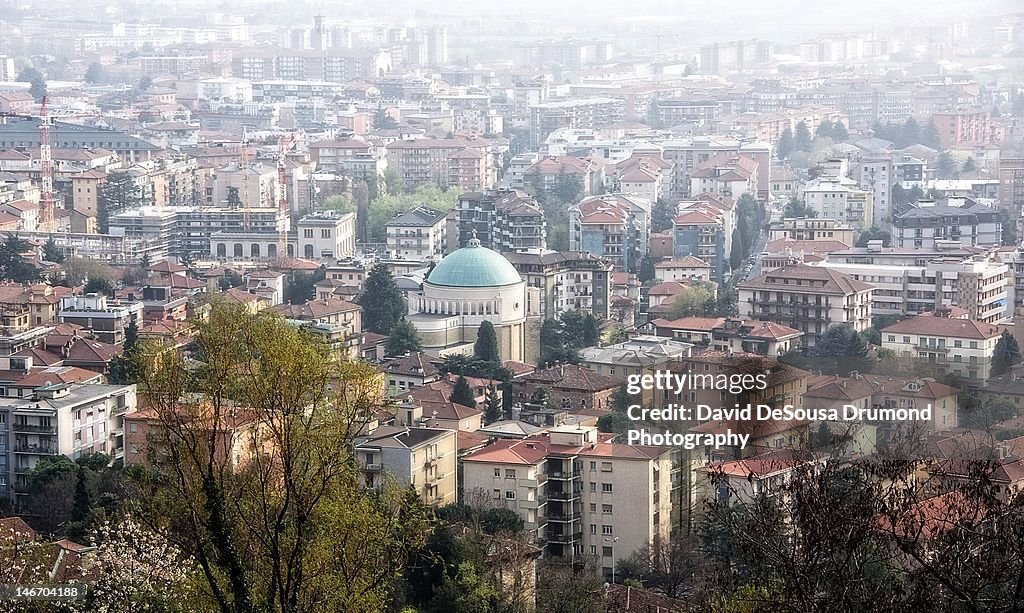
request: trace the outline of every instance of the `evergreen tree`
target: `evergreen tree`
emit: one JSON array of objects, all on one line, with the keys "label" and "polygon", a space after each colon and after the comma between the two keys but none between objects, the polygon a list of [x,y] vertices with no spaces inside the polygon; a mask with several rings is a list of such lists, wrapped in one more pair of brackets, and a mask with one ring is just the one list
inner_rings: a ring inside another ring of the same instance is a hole
[{"label": "evergreen tree", "polygon": [[405,354],[405,353],[422,351],[422,344],[416,329],[409,321],[403,318],[393,327],[392,332],[389,336],[385,348],[385,356],[392,357]]},{"label": "evergreen tree", "polygon": [[369,331],[390,336],[394,326],[407,314],[407,307],[403,296],[387,267],[381,263],[372,268],[365,280],[363,291],[356,301],[363,307],[362,319],[363,329]]},{"label": "evergreen tree", "polygon": [[87,481],[87,472],[84,467],[79,466],[76,472],[76,482],[75,486],[72,510],[72,521],[79,523],[83,523],[88,521],[91,515],[92,509],[92,503]]},{"label": "evergreen tree", "polygon": [[794,135],[794,148],[799,151],[810,152],[813,144],[813,138],[805,121],[801,121],[797,123]]},{"label": "evergreen tree", "polygon": [[1020,360],[1021,354],[1018,343],[1014,337],[1008,332],[1004,331],[997,342],[993,353],[991,373],[994,377],[1003,374],[1012,366]]},{"label": "evergreen tree", "polygon": [[658,197],[652,209],[652,232],[661,232],[672,228],[674,219],[676,212],[676,206],[667,199]]},{"label": "evergreen tree", "polygon": [[916,120],[912,117],[908,117],[904,124],[900,133],[899,139],[896,144],[901,147],[905,147],[916,144],[921,144],[922,140],[922,130]]},{"label": "evergreen tree", "polygon": [[591,313],[587,313],[584,318],[583,341],[585,347],[592,347],[597,346],[600,342],[600,327],[596,318]]},{"label": "evergreen tree", "polygon": [[837,119],[832,125],[831,136],[835,142],[846,142],[850,137],[846,125]]},{"label": "evergreen tree", "polygon": [[35,265],[24,254],[31,251],[31,245],[25,241],[14,235],[7,235],[0,245],[0,278],[19,283],[34,281],[39,278],[39,272]]},{"label": "evergreen tree", "polygon": [[484,418],[486,423],[489,424],[503,419],[503,411],[500,397],[498,396],[496,387],[493,384],[488,386],[485,399],[485,409]]},{"label": "evergreen tree", "polygon": [[931,119],[924,129],[921,138],[921,144],[934,149],[939,149],[941,146],[941,139],[935,121]]},{"label": "evergreen tree", "polygon": [[962,172],[964,173],[973,172],[977,170],[975,161],[973,157],[969,156],[964,163],[962,167]]},{"label": "evergreen tree", "polygon": [[742,235],[737,227],[733,232],[730,256],[730,266],[733,271],[739,270],[741,268],[743,261],[743,255],[744,247],[742,243]]},{"label": "evergreen tree", "polygon": [[846,375],[853,371],[867,372],[871,369],[872,363],[867,344],[862,336],[856,332],[850,324],[833,324],[823,333],[813,349],[813,357],[817,358],[815,365],[824,373]]},{"label": "evergreen tree", "polygon": [[480,326],[478,330],[477,338],[474,344],[474,356],[482,361],[500,364],[501,360],[495,328],[491,322],[485,320]]},{"label": "evergreen tree", "polygon": [[134,318],[125,329],[125,338],[122,348],[122,353],[111,360],[108,367],[108,381],[113,384],[124,385],[135,383],[137,378],[137,362],[139,349],[138,340],[138,327]]},{"label": "evergreen tree", "polygon": [[59,263],[64,261],[65,257],[62,251],[61,251],[54,238],[51,235],[44,244],[42,250],[43,259],[50,262]]},{"label": "evergreen tree", "polygon": [[953,179],[958,175],[956,162],[949,153],[943,152],[938,157],[936,161],[936,174],[938,179]]},{"label": "evergreen tree", "polygon": [[461,375],[457,378],[450,399],[451,402],[465,406],[476,408],[476,402],[475,396],[465,377]]},{"label": "evergreen tree", "polygon": [[126,210],[139,206],[142,202],[138,194],[138,187],[133,176],[126,171],[111,173],[99,187],[97,202],[97,223],[101,233],[109,233],[109,220],[111,216]]},{"label": "evergreen tree", "polygon": [[792,130],[787,126],[782,133],[776,147],[776,152],[778,159],[783,160],[788,159],[794,150],[795,146],[794,138]]}]

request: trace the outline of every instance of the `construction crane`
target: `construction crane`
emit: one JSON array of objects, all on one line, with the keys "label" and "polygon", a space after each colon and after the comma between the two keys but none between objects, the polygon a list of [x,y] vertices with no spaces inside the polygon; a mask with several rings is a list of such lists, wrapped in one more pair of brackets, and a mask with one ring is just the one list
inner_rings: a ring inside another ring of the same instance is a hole
[{"label": "construction crane", "polygon": [[41,220],[40,229],[47,232],[55,231],[54,224],[55,206],[53,188],[53,170],[51,144],[51,134],[52,120],[48,111],[46,98],[44,95],[41,105],[39,129],[40,141],[41,205]]},{"label": "construction crane", "polygon": [[[283,135],[279,138],[277,159],[278,181],[278,213],[279,221],[278,252],[279,257],[284,257],[287,253],[287,237],[291,209],[287,197],[287,174],[286,159],[287,155],[304,135],[303,131],[300,129]],[[285,223],[280,222],[280,218],[285,218]]]},{"label": "construction crane", "polygon": [[251,216],[249,196],[249,184],[253,153],[249,146],[248,140],[243,135],[241,154],[240,169],[242,176],[242,193],[240,198],[242,211],[242,231],[246,233],[251,232]]}]

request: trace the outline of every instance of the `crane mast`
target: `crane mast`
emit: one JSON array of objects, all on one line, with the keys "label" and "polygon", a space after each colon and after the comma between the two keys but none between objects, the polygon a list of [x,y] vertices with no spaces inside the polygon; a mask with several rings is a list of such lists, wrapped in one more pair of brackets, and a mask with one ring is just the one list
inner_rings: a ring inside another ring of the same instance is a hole
[{"label": "crane mast", "polygon": [[40,145],[41,200],[41,218],[40,229],[47,232],[54,232],[54,215],[53,170],[51,144],[51,131],[52,121],[48,111],[45,95],[42,100],[39,125]]}]

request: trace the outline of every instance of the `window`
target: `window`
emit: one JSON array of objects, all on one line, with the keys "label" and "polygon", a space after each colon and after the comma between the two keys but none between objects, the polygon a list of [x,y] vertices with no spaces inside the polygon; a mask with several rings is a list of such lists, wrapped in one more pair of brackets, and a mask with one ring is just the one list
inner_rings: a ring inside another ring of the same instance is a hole
[{"label": "window", "polygon": [[612,462],[602,462],[601,467],[601,471],[604,472],[611,472],[612,470]]},{"label": "window", "polygon": [[612,535],[613,533],[613,526],[611,525],[602,525],[602,534],[605,535]]},{"label": "window", "polygon": [[611,483],[602,483],[602,492],[607,493],[611,493],[613,490],[613,484]]},{"label": "window", "polygon": [[590,524],[590,534],[597,534],[597,525],[595,524]]},{"label": "window", "polygon": [[596,465],[596,461],[590,461],[589,466],[589,470],[594,471],[596,471],[597,466]]},{"label": "window", "polygon": [[499,478],[501,477],[501,469],[499,468],[495,468],[494,471],[494,477]]},{"label": "window", "polygon": [[496,499],[500,499],[501,495],[501,490],[499,489],[494,489],[493,492],[493,498]]},{"label": "window", "polygon": [[592,493],[596,493],[597,489],[596,488],[597,483],[592,482],[588,485],[590,485],[590,492]]},{"label": "window", "polygon": [[602,504],[602,514],[612,514],[612,508],[613,508],[611,504]]},{"label": "window", "polygon": [[613,548],[610,546],[603,546],[602,549],[602,555],[605,557],[612,557],[613,555]]},{"label": "window", "polygon": [[505,474],[505,478],[508,479],[515,479],[516,477],[516,470],[514,469],[506,469]]},{"label": "window", "polygon": [[597,546],[595,545],[591,545],[590,548],[590,554],[596,556],[597,554]]},{"label": "window", "polygon": [[326,239],[332,238],[331,237],[331,230],[329,229],[322,229],[321,236],[321,238]]},{"label": "window", "polygon": [[516,491],[514,490],[506,490],[505,493],[505,499],[509,500],[513,500],[516,499]]},{"label": "window", "polygon": [[305,238],[312,238],[314,237],[313,230],[312,228],[305,228],[303,232],[304,239]]},{"label": "window", "polygon": [[596,507],[597,507],[596,503],[591,503],[589,504],[590,512],[592,513],[596,513],[597,509]]}]

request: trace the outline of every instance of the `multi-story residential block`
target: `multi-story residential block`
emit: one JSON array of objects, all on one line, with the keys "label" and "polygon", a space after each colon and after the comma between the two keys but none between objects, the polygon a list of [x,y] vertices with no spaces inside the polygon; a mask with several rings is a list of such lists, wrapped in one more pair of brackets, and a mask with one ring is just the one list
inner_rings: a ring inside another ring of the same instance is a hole
[{"label": "multi-story residential block", "polygon": [[865,154],[851,163],[849,168],[850,176],[861,189],[872,194],[874,206],[874,218],[884,220],[890,219],[893,214],[891,196],[892,187],[896,182],[894,160],[892,154],[882,153],[876,154]]},{"label": "multi-story residential block", "polygon": [[633,446],[605,442],[594,427],[559,426],[544,434],[530,436],[522,440],[502,439],[462,458],[464,490],[488,493],[496,503],[517,512],[523,519],[527,530],[543,540],[547,556],[564,558],[592,556],[599,559],[602,575],[611,576],[613,563],[628,551],[633,551],[668,537],[672,524],[673,472],[673,452],[670,448]]},{"label": "multi-story residential block", "polygon": [[442,375],[438,366],[438,358],[421,352],[412,352],[405,355],[388,358],[381,363],[379,368],[387,378],[389,395],[404,397],[416,387],[421,387],[438,380]]},{"label": "multi-story residential block", "polygon": [[655,102],[653,108],[654,117],[657,119],[659,126],[672,127],[684,125],[697,127],[717,124],[722,115],[722,102],[714,100],[665,99]]},{"label": "multi-story residential block", "polygon": [[383,485],[385,473],[396,479],[400,487],[412,487],[427,505],[436,507],[457,503],[457,435],[455,430],[396,426],[381,426],[367,435],[358,437],[354,444],[354,453],[360,465],[363,485],[368,488],[378,488]]},{"label": "multi-story residential block", "polygon": [[[140,138],[118,131],[101,128],[95,128],[55,121],[50,135],[56,149],[104,149],[114,152],[123,162],[132,163],[151,159],[159,151],[160,147]],[[7,117],[0,127],[0,150],[12,149],[31,150],[38,150],[40,141],[39,122],[38,118],[25,118]]]},{"label": "multi-story residential block", "polygon": [[658,364],[663,364],[690,356],[694,345],[664,337],[643,335],[631,338],[627,341],[603,347],[591,347],[580,350],[581,364],[600,374],[625,380],[629,376],[643,374],[644,370],[656,368]]},{"label": "multi-story residential block", "polygon": [[540,288],[542,296],[541,313],[544,318],[557,318],[563,311],[576,310],[590,313],[598,319],[608,319],[611,315],[611,276],[614,266],[612,262],[586,252],[561,252],[537,249],[505,254],[506,256],[530,287]]},{"label": "multi-story residential block", "polygon": [[1013,214],[1017,215],[1024,210],[1024,158],[1018,157],[1010,158],[1000,158],[998,170],[999,182],[998,199],[1000,208],[1009,210]]},{"label": "multi-story residential block", "polygon": [[247,80],[228,77],[213,77],[195,81],[197,99],[206,100],[237,102],[243,103],[253,101],[253,87],[251,82]]},{"label": "multi-story residential block", "polygon": [[816,180],[803,186],[803,196],[805,204],[821,218],[835,220],[843,224],[848,224],[858,230],[870,227],[874,221],[874,202],[872,193],[863,190],[851,179],[827,177]]},{"label": "multi-story residential block", "polygon": [[728,245],[731,239],[725,225],[726,221],[721,212],[709,207],[693,207],[682,210],[673,220],[673,259],[680,260],[690,255],[706,262],[711,266],[712,279],[719,284],[723,283],[725,270],[729,257]]},{"label": "multi-story residential block", "polygon": [[769,226],[769,241],[787,239],[801,241],[837,241],[852,247],[854,243],[854,227],[834,219],[822,218],[787,218],[771,222]]},{"label": "multi-story residential block", "polygon": [[623,271],[634,270],[648,251],[650,239],[651,201],[642,198],[620,194],[590,197],[569,208],[569,245],[571,251],[584,251],[613,262],[617,269]]},{"label": "multi-story residential block", "polygon": [[[1013,278],[1008,264],[985,256],[969,256],[938,252],[921,252],[911,249],[884,250],[875,246],[864,249],[841,250],[828,255],[828,259],[812,264],[849,275],[855,279],[870,283],[875,289],[872,295],[872,313],[877,314],[913,314],[955,306],[965,309],[971,318],[986,322],[999,322],[1012,315]],[[904,257],[897,255],[896,251],[903,251]]]},{"label": "multi-story residential block", "polygon": [[123,386],[94,383],[41,385],[24,397],[0,397],[0,492],[13,499],[17,488],[28,486],[28,476],[39,461],[57,455],[65,455],[74,459],[88,453],[103,453],[115,460],[124,458],[124,414],[136,407],[136,391],[134,385]]},{"label": "multi-story residential block", "polygon": [[121,344],[125,339],[125,331],[132,321],[141,322],[144,306],[143,301],[120,301],[110,300],[103,294],[68,295],[60,298],[60,306],[57,316],[59,322],[79,325],[99,340],[109,344]]},{"label": "multi-story residential block", "polygon": [[819,336],[832,324],[849,324],[859,332],[870,327],[872,311],[871,306],[873,287],[838,271],[803,265],[790,265],[744,281],[737,285],[740,316],[778,323],[802,331],[804,345],[813,346]]},{"label": "multi-story residential block", "polygon": [[523,182],[526,189],[535,195],[540,191],[555,193],[568,179],[578,181],[584,196],[598,193],[605,182],[604,172],[600,165],[588,158],[583,158],[572,156],[554,156],[541,158],[523,172]]},{"label": "multi-story residential block", "polygon": [[287,319],[311,324],[312,330],[325,335],[330,345],[353,359],[358,358],[361,339],[361,310],[359,305],[336,298],[310,300],[303,304],[280,304],[273,308]]},{"label": "multi-story residential block", "polygon": [[373,147],[367,142],[357,138],[345,138],[347,139],[326,140],[310,143],[309,148],[310,156],[316,167],[317,171],[328,173],[343,173],[349,170],[352,161],[358,158],[368,156],[373,152]]},{"label": "multi-story residential block", "polygon": [[237,208],[265,208],[277,206],[278,192],[278,173],[275,167],[261,163],[251,164],[244,164],[233,163],[217,169],[214,173],[204,176],[202,201],[211,206],[223,206]]},{"label": "multi-story residential block", "polygon": [[990,113],[987,109],[977,108],[960,108],[954,110],[942,111],[934,113],[931,118],[937,129],[940,144],[943,149],[950,149],[965,143],[983,143],[1002,144],[1003,136],[1000,124],[993,121]]},{"label": "multi-story residential block", "polygon": [[673,166],[659,156],[635,154],[629,158],[615,165],[615,173],[610,179],[616,192],[638,196],[654,202],[660,198],[668,196],[668,191],[671,184]]},{"label": "multi-story residential block", "polygon": [[[491,155],[492,144],[485,139],[467,140],[457,138],[447,139],[418,138],[396,141],[388,144],[386,156],[388,168],[394,169],[399,175],[407,188],[430,184],[445,187],[451,186],[453,176],[459,180],[465,175],[480,183],[477,189],[488,189],[494,186],[497,180],[497,170]],[[477,161],[464,168],[460,157],[465,150],[481,154],[482,158],[472,157]],[[468,174],[461,174],[464,169]],[[453,175],[453,164],[456,170]]]},{"label": "multi-story residential block", "polygon": [[1000,245],[1002,240],[1002,223],[999,211],[970,198],[948,198],[943,203],[930,200],[915,202],[906,212],[894,216],[891,223],[894,246],[933,249],[943,241],[958,242],[966,246],[989,247]]},{"label": "multi-story residential block", "polygon": [[231,66],[233,76],[253,81],[280,80],[345,82],[376,77],[390,71],[392,63],[391,53],[385,50],[339,49],[318,50],[314,49],[270,49],[253,47],[233,54]]},{"label": "multi-story residential block", "polygon": [[423,206],[397,216],[386,224],[386,236],[388,252],[392,257],[423,261],[438,260],[444,255],[447,231],[447,217],[445,213]]},{"label": "multi-story residential block", "polygon": [[455,208],[448,215],[446,248],[449,252],[467,245],[474,236],[479,240],[481,245],[503,253],[546,248],[546,229],[543,210],[532,197],[516,190],[490,190],[483,192],[461,193]]},{"label": "multi-story residential block", "polygon": [[984,385],[991,373],[992,360],[995,347],[1002,332],[997,326],[975,320],[949,317],[948,313],[936,312],[908,318],[881,330],[882,347],[896,352],[899,356],[911,358],[934,365],[971,386],[978,387]]},{"label": "multi-story residential block", "polygon": [[317,260],[324,259],[341,259],[355,254],[355,230],[356,214],[329,210],[316,212],[302,217],[297,221],[298,253],[301,257]]},{"label": "multi-story residential block", "polygon": [[777,358],[787,352],[797,348],[803,335],[799,330],[770,321],[745,320],[736,318],[725,318],[721,323],[711,328],[709,348],[714,351],[755,354],[771,358]]},{"label": "multi-story residential block", "polygon": [[545,389],[555,405],[569,412],[602,415],[611,410],[610,399],[612,394],[622,382],[617,378],[599,374],[587,368],[571,364],[560,364],[548,368],[537,370],[513,379],[510,390],[513,402],[526,402],[541,388]]},{"label": "multi-story residential block", "polygon": [[689,195],[690,183],[690,173],[699,165],[714,157],[722,155],[738,156],[743,148],[743,144],[737,140],[724,138],[701,137],[688,140],[674,140],[661,142],[662,152],[662,157],[676,167],[670,192],[673,198],[682,198]]},{"label": "multi-story residential block", "polygon": [[538,147],[550,133],[559,128],[600,128],[612,125],[622,120],[625,113],[625,103],[623,99],[609,98],[583,98],[539,103],[529,107],[530,115],[530,142],[533,147]]},{"label": "multi-story residential block", "polygon": [[690,195],[708,193],[729,198],[738,198],[744,194],[750,194],[756,197],[758,193],[758,164],[755,160],[742,156],[717,156],[701,163],[690,172]]},{"label": "multi-story residential block", "polygon": [[665,260],[654,264],[655,277],[659,282],[700,280],[709,281],[711,265],[695,256],[686,256],[680,259]]}]

